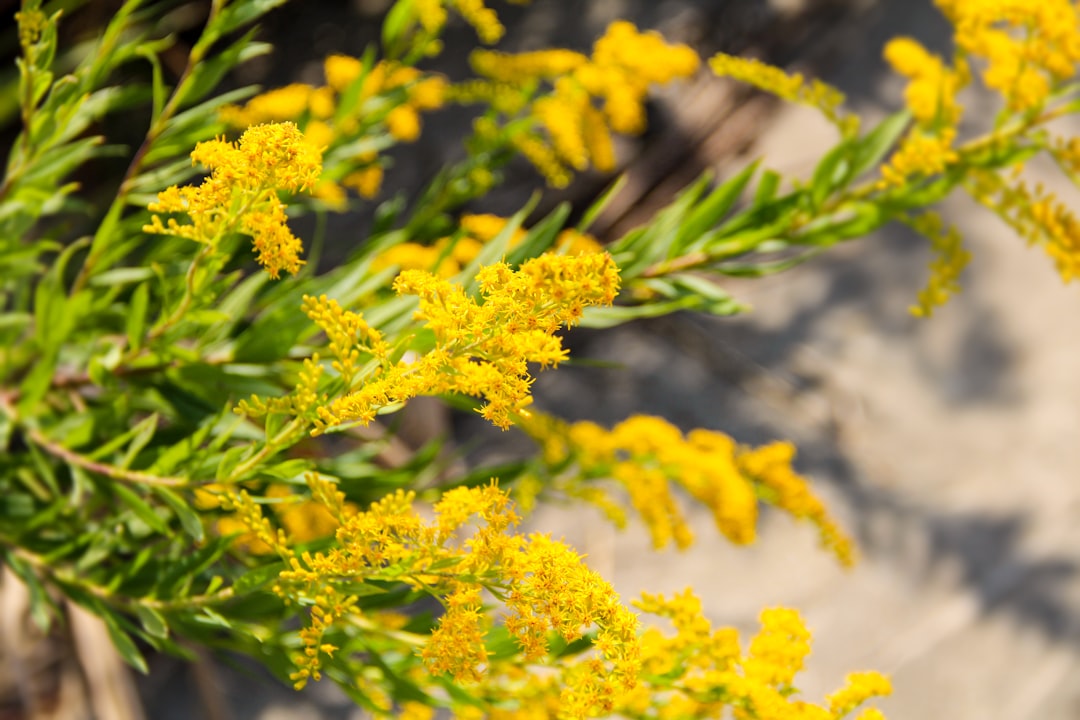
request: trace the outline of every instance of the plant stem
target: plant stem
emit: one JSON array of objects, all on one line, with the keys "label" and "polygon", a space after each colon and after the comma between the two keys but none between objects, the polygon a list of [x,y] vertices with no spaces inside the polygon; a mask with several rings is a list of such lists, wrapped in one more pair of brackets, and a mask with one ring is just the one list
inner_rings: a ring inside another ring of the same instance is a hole
[{"label": "plant stem", "polygon": [[27,431],[26,436],[33,443],[50,454],[70,464],[119,481],[140,485],[147,485],[163,487],[186,487],[191,483],[185,478],[162,476],[129,470],[105,463],[95,461],[48,438],[38,429],[32,428]]}]

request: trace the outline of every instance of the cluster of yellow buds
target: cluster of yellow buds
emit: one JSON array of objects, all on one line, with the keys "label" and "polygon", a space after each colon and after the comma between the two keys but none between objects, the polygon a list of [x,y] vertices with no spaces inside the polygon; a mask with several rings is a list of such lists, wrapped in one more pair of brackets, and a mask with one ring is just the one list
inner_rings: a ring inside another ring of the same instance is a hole
[{"label": "cluster of yellow buds", "polygon": [[1043,105],[1057,84],[1074,78],[1076,65],[1080,60],[1080,17],[1077,5],[1069,0],[1042,0],[1035,2],[1020,0],[935,0],[955,28],[954,38],[958,49],[970,56],[986,61],[982,77],[986,86],[1001,93],[1010,111],[1023,112],[1037,109]]},{"label": "cluster of yellow buds", "polygon": [[[363,615],[348,589],[368,580],[397,580],[440,598],[446,609],[420,653],[425,667],[435,675],[447,674],[463,684],[485,681],[492,664],[485,643],[492,621],[484,596],[486,590],[503,598],[507,628],[527,662],[539,660],[549,653],[549,633],[555,632],[571,643],[595,628],[595,646],[600,652],[557,691],[568,717],[588,717],[611,711],[620,695],[630,691],[638,681],[640,652],[637,616],[622,604],[611,586],[583,564],[580,556],[561,543],[542,535],[522,536],[514,531],[519,520],[506,493],[493,484],[447,491],[433,509],[433,519],[424,519],[414,507],[414,494],[399,491],[374,504],[365,512],[350,512],[319,477],[308,476],[314,498],[332,500],[326,508],[340,525],[333,546],[323,552],[284,555],[288,568],[281,572],[275,591],[288,601],[311,605],[311,622],[299,633],[304,650],[296,655],[293,679],[298,687],[319,678],[323,661],[339,649],[326,641],[326,635],[337,623],[350,624]],[[256,530],[267,525],[250,501],[243,518]]]},{"label": "cluster of yellow buds", "polygon": [[723,53],[718,53],[709,60],[709,66],[716,75],[730,78],[750,85],[784,100],[805,105],[817,109],[847,137],[855,134],[859,128],[858,117],[840,111],[846,97],[836,88],[817,79],[807,80],[800,74],[790,74],[777,67],[752,58],[743,58]]},{"label": "cluster of yellow buds", "polygon": [[435,347],[417,360],[381,368],[356,391],[343,396],[318,409],[319,416],[314,435],[346,422],[370,423],[380,409],[423,395],[456,393],[486,398],[480,414],[503,429],[531,402],[528,363],[538,363],[541,367],[556,366],[567,355],[555,331],[579,321],[586,306],[611,304],[617,293],[619,282],[618,271],[609,255],[601,253],[576,256],[544,255],[525,262],[516,272],[503,262],[482,268],[476,277],[483,303],[470,296],[463,288],[424,270],[404,270],[393,284],[398,294],[414,294],[421,298],[417,314],[435,338]]},{"label": "cluster of yellow buds", "polygon": [[[503,232],[509,222],[507,218],[491,214],[463,214],[459,221],[460,232],[452,236],[443,237],[431,244],[423,244],[412,242],[401,243],[387,249],[373,260],[372,269],[379,270],[389,267],[396,267],[400,270],[427,270],[444,279],[453,278],[477,258],[483,247],[492,241]],[[578,255],[598,253],[603,251],[601,244],[590,234],[567,228],[559,233],[550,251],[555,254]],[[506,250],[516,248],[527,236],[527,230],[517,226],[507,239]]]},{"label": "cluster of yellow buds", "polygon": [[[448,18],[447,8],[453,9],[468,23],[474,28],[481,41],[486,44],[497,43],[502,37],[505,30],[496,13],[485,5],[483,0],[414,0],[413,10],[423,29],[432,36],[440,34]],[[526,4],[531,0],[507,0],[513,4]]]},{"label": "cluster of yellow buds", "polygon": [[970,261],[971,253],[964,248],[960,234],[954,226],[946,227],[940,215],[932,210],[908,221],[909,226],[930,240],[934,253],[930,266],[930,276],[927,286],[918,294],[918,304],[911,308],[911,313],[919,317],[930,317],[935,308],[944,305],[952,295],[959,291],[959,275]]},{"label": "cluster of yellow buds", "polygon": [[[290,121],[297,123],[312,144],[324,150],[384,131],[400,142],[412,142],[419,137],[421,130],[421,112],[439,109],[444,103],[447,85],[443,77],[390,61],[380,61],[370,65],[357,58],[345,55],[331,55],[324,60],[325,86],[295,83],[257,95],[242,106],[228,105],[220,111],[221,119],[237,129],[260,123]],[[383,170],[376,154],[370,150],[358,151],[344,166],[346,170],[340,179],[323,178],[314,190],[315,195],[332,206],[343,207],[345,188],[353,189],[363,197],[375,197],[381,184]]]},{"label": "cluster of yellow buds", "polygon": [[[191,154],[193,162],[209,167],[212,173],[199,186],[171,187],[158,194],[156,202],[149,205],[152,221],[143,228],[144,232],[185,237],[215,249],[230,232],[242,232],[252,237],[257,259],[275,279],[283,271],[295,274],[304,262],[300,258],[302,244],[287,227],[285,206],[278,197],[278,191],[294,192],[313,187],[321,172],[321,154],[292,123],[274,123],[249,127],[235,144],[221,139],[199,143]],[[191,222],[183,223],[172,217],[163,222],[158,213],[184,214]]]},{"label": "cluster of yellow buds", "polygon": [[[746,654],[741,651],[737,630],[729,628],[714,629],[703,613],[700,599],[689,590],[669,598],[646,594],[634,605],[643,611],[670,619],[675,633],[669,636],[654,628],[647,629],[642,638],[644,675],[662,679],[642,686],[625,699],[627,714],[633,716],[633,709],[647,709],[658,692],[671,689],[667,707],[679,717],[713,717],[726,706],[734,707],[734,717],[740,720],[836,720],[843,719],[869,699],[890,695],[893,690],[887,677],[875,672],[859,672],[850,674],[844,687],[828,696],[825,706],[798,700],[794,680],[810,651],[811,634],[798,612],[785,608],[765,609],[760,616],[761,629],[751,640]],[[884,716],[875,708],[864,708],[858,720],[883,720]]]},{"label": "cluster of yellow buds", "polygon": [[[684,435],[677,427],[658,417],[636,415],[608,429],[591,422],[566,423],[535,411],[519,425],[542,446],[544,462],[564,476],[554,480],[559,490],[597,506],[620,527],[626,520],[621,507],[596,482],[611,478],[628,494],[630,503],[645,523],[658,550],[672,542],[682,549],[692,544],[693,536],[676,500],[673,486],[679,487],[712,511],[717,526],[730,541],[743,545],[755,540],[759,498],[815,525],[822,544],[846,566],[854,563],[853,545],[811,490],[809,482],[791,468],[795,452],[791,443],[772,443],[756,448],[741,447],[724,433],[699,429]],[[573,475],[566,475],[567,461],[573,461]],[[526,504],[532,488],[526,483]]]},{"label": "cluster of yellow buds", "polygon": [[514,133],[512,141],[517,149],[539,169],[553,187],[568,184],[572,171],[582,171],[591,165],[600,171],[609,171],[616,165],[611,131],[628,134],[641,133],[645,127],[644,101],[650,86],[692,76],[699,66],[699,57],[689,46],[668,44],[655,32],[641,32],[627,21],[616,21],[594,45],[591,55],[560,49],[511,54],[482,50],[475,51],[470,59],[474,69],[486,82],[469,82],[455,89],[451,95],[460,102],[487,102],[498,111],[516,115],[521,106],[514,97],[527,96],[539,83],[552,82],[553,90],[534,99],[526,110],[547,133],[547,139],[536,131]]}]

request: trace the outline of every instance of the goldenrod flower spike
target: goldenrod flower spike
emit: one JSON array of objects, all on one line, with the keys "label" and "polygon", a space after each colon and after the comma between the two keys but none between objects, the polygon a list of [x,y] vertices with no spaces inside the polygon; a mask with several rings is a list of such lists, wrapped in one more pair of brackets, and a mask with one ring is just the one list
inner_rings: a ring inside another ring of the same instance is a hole
[{"label": "goldenrod flower spike", "polygon": [[1044,104],[1055,86],[1071,78],[1080,59],[1080,23],[1076,3],[1065,0],[936,0],[938,6],[955,26],[954,42],[962,52],[986,61],[982,77],[986,86],[1001,93],[1009,110],[1019,112],[1035,110]]},{"label": "goldenrod flower spike", "polygon": [[959,122],[962,109],[956,100],[957,92],[969,82],[969,75],[966,65],[962,61],[954,71],[939,57],[929,52],[916,40],[904,37],[890,40],[884,51],[885,58],[897,73],[910,79],[904,93],[905,103],[919,123],[925,126],[940,124],[952,127]]},{"label": "goldenrod flower spike", "polygon": [[693,544],[693,536],[674,494],[677,485],[712,512],[717,528],[732,542],[746,545],[755,541],[759,497],[817,528],[822,545],[846,567],[854,562],[853,545],[812,490],[809,481],[791,468],[796,449],[789,443],[773,443],[755,448],[741,446],[721,432],[695,428],[686,435],[662,418],[640,415],[633,416],[608,430],[592,422],[566,423],[536,411],[520,422],[520,427],[542,446],[545,463],[562,468],[571,458],[577,466],[574,482],[556,484],[560,491],[596,505],[618,525],[625,523],[622,511],[603,486],[592,480],[612,479],[622,487],[650,533],[654,547],[660,549],[673,543],[681,549]]},{"label": "goldenrod flower spike", "polygon": [[[282,270],[295,275],[303,263],[299,256],[303,246],[286,225],[285,206],[278,197],[278,191],[296,192],[313,187],[321,172],[321,154],[292,123],[275,123],[250,127],[235,144],[221,139],[199,143],[191,154],[193,162],[209,167],[211,173],[199,186],[171,187],[161,192],[149,208],[154,214],[143,230],[149,233],[181,236],[214,248],[230,232],[241,232],[252,236],[257,261],[276,279]],[[164,223],[158,213],[186,214],[190,222],[182,223],[171,217]]]},{"label": "goldenrod flower spike", "polygon": [[807,82],[801,74],[789,74],[779,68],[755,59],[743,58],[718,52],[709,61],[709,66],[717,76],[730,78],[756,87],[781,99],[806,105],[818,109],[828,120],[836,125],[845,136],[854,135],[858,128],[858,116],[841,113],[841,107],[845,100],[844,95],[834,87],[816,79]]},{"label": "goldenrod flower spike", "polygon": [[600,253],[575,256],[544,255],[525,262],[516,272],[503,262],[482,268],[477,275],[482,303],[467,294],[463,288],[424,270],[406,270],[395,279],[394,288],[400,294],[415,294],[421,299],[416,315],[435,336],[436,348],[413,363],[400,363],[374,376],[354,392],[318,409],[319,419],[313,435],[324,431],[327,427],[348,422],[370,423],[381,408],[421,395],[453,393],[482,397],[487,401],[480,411],[484,418],[504,429],[510,426],[513,415],[531,402],[528,363],[555,367],[567,354],[555,332],[562,327],[578,323],[586,306],[611,304],[618,290],[618,271],[610,255]]}]

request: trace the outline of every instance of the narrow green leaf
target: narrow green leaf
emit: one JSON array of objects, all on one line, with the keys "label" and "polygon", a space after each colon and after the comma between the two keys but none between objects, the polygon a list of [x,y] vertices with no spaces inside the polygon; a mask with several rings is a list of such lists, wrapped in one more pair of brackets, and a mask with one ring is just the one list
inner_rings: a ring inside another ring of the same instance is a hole
[{"label": "narrow green leaf", "polygon": [[[683,254],[692,248],[697,249],[698,245],[697,241],[711,228],[723,219],[735,204],[758,169],[759,163],[753,162],[733,177],[725,181],[717,187],[689,213],[680,227],[680,239],[678,243],[678,254]],[[669,252],[668,258],[676,256]]]},{"label": "narrow green leaf", "polygon": [[140,421],[133,429],[134,433],[132,439],[125,454],[118,464],[118,466],[125,469],[129,468],[134,461],[138,454],[152,439],[158,428],[160,417],[155,413]]},{"label": "narrow green leaf", "polygon": [[905,110],[893,114],[883,120],[863,137],[853,143],[851,155],[852,160],[851,177],[855,178],[874,167],[887,155],[907,128],[912,117],[909,111]]},{"label": "narrow green leaf", "polygon": [[286,2],[286,0],[246,0],[242,2],[235,2],[230,5],[219,15],[218,20],[212,28],[219,36],[223,36],[239,28],[249,24],[257,20],[263,15]]},{"label": "narrow green leaf", "polygon": [[385,50],[391,54],[396,53],[399,42],[415,20],[416,15],[413,5],[413,0],[397,0],[384,19],[381,32],[382,44]]},{"label": "narrow green leaf", "polygon": [[152,491],[164,501],[177,516],[183,529],[195,542],[200,543],[205,539],[205,531],[201,520],[197,512],[180,496],[167,488],[155,487]]},{"label": "narrow green leaf", "polygon": [[163,639],[168,637],[169,633],[168,626],[161,614],[154,609],[145,605],[140,605],[135,606],[135,611],[143,628],[150,636]]},{"label": "narrow green leaf", "polygon": [[630,306],[592,307],[586,307],[580,326],[599,329],[614,327],[641,318],[658,317],[682,310],[693,308],[699,302],[698,298],[691,296],[685,296],[679,299],[652,303],[646,305]]},{"label": "narrow green leaf", "polygon": [[851,177],[851,141],[843,141],[827,153],[819,162],[812,177],[810,185],[810,194],[811,208],[815,210],[832,194],[837,190],[845,186]]},{"label": "narrow green leaf", "polygon": [[214,89],[227,73],[242,63],[255,57],[268,53],[273,48],[269,44],[252,41],[255,33],[254,29],[249,31],[225,49],[218,51],[196,66],[189,78],[177,91],[180,105],[184,107],[201,100]]},{"label": "narrow green leaf", "polygon": [[575,228],[581,232],[586,232],[592,225],[604,210],[625,186],[627,182],[627,176],[624,174],[618,177],[590,206],[584,213],[580,221]]},{"label": "narrow green leaf", "polygon": [[128,664],[143,674],[148,674],[148,668],[145,660],[132,639],[115,618],[106,613],[103,618],[110,637],[114,645],[121,656]]},{"label": "narrow green leaf", "polygon": [[130,350],[134,352],[141,348],[146,324],[146,316],[149,300],[149,283],[145,282],[138,285],[131,298],[125,320],[125,330]]},{"label": "narrow green leaf", "polygon": [[761,177],[753,201],[753,207],[758,208],[772,202],[776,197],[782,178],[780,174],[772,170],[766,170]]},{"label": "narrow green leaf", "polygon": [[161,534],[169,535],[168,526],[152,507],[134,491],[126,486],[118,483],[113,483],[112,489],[122,502],[130,508],[138,518],[153,530]]}]

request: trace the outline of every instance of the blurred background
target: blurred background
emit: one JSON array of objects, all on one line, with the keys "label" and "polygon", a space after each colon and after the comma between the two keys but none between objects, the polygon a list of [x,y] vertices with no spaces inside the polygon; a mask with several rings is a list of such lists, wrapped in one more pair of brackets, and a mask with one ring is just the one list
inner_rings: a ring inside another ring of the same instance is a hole
[{"label": "blurred background", "polygon": [[[800,609],[814,633],[814,650],[798,685],[812,701],[837,688],[848,670],[878,669],[892,674],[895,693],[880,705],[891,719],[1063,720],[1080,717],[1080,446],[1077,293],[1061,284],[1049,260],[971,202],[958,198],[942,208],[974,253],[962,294],[928,321],[907,313],[927,275],[928,244],[903,228],[888,228],[790,272],[762,280],[730,282],[730,291],[754,311],[732,319],[680,315],[597,333],[576,330],[567,337],[573,356],[598,361],[541,375],[534,388],[538,406],[570,419],[614,423],[634,413],[658,414],[682,426],[723,430],[746,444],[789,438],[800,450],[796,468],[811,477],[833,511],[859,540],[863,560],[848,572],[817,547],[813,531],[777,514],[765,516],[757,544],[738,549],[720,538],[704,508],[692,516],[697,543],[688,551],[654,553],[641,527],[620,534],[587,509],[544,508],[531,518],[530,527],[564,537],[629,600],[644,590],[669,593],[693,585],[714,623],[753,632],[760,609],[781,604]],[[509,28],[501,48],[516,50],[553,46],[586,49],[612,19],[625,18],[692,45],[705,57],[717,50],[753,56],[835,83],[867,124],[900,106],[902,83],[885,69],[880,50],[889,37],[910,34],[938,53],[949,53],[950,28],[928,0],[537,0],[523,8],[493,2]],[[106,637],[80,636],[80,621],[72,619],[69,638],[37,643],[21,614],[17,589],[8,577],[0,583],[0,720],[43,718],[263,720],[364,717],[327,682],[296,694],[244,659],[206,656],[195,666],[156,656],[149,677],[133,677],[109,654]],[[643,219],[707,167],[727,177],[757,158],[788,176],[806,177],[836,138],[813,111],[787,106],[704,73],[657,95],[650,109],[650,130],[619,147],[627,187],[596,225],[597,234],[611,240]],[[321,59],[334,51],[357,55],[374,39],[389,0],[294,3],[271,14],[262,34],[278,51],[247,66],[232,82],[273,85],[319,79]],[[396,150],[387,190],[416,188],[460,148],[470,116],[453,111],[431,116],[419,143]],[[528,441],[461,414],[433,424],[462,440],[483,437],[471,459],[488,460],[528,451]],[[472,210],[510,214],[540,182],[525,165],[512,171],[507,186]],[[470,28],[453,25],[437,68],[459,79],[475,40]],[[565,191],[548,193],[539,212],[566,198],[584,207],[611,179],[586,175]],[[364,240],[367,217],[338,217],[328,235],[343,253]],[[90,2],[70,20],[91,27],[110,11],[110,2]],[[975,129],[991,101],[969,91],[965,116]],[[1035,165],[1032,174],[1065,197],[1076,196],[1054,173]],[[0,1],[0,14],[10,19],[17,3]]]}]

